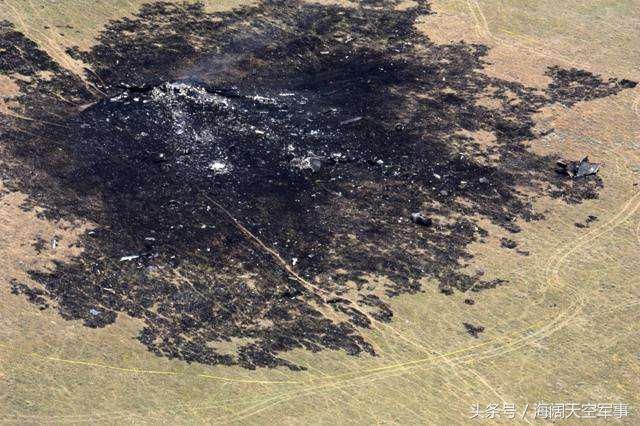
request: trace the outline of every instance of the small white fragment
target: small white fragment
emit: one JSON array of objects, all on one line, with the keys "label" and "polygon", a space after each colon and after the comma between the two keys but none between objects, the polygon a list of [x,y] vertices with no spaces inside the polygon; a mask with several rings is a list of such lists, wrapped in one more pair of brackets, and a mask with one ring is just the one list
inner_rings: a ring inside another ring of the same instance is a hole
[{"label": "small white fragment", "polygon": [[363,117],[362,116],[358,116],[350,119],[345,120],[341,122],[340,121],[340,125],[345,125],[357,122],[363,119]]},{"label": "small white fragment", "polygon": [[127,255],[129,256],[124,256],[120,258],[120,261],[129,261],[134,260],[140,257],[139,255]]},{"label": "small white fragment", "polygon": [[230,165],[221,161],[214,161],[209,164],[208,168],[212,171],[217,175],[226,174],[230,172],[232,168]]},{"label": "small white fragment", "polygon": [[299,259],[295,257],[293,258],[292,259],[292,265],[295,266],[297,264],[298,260]]},{"label": "small white fragment", "polygon": [[319,171],[323,167],[322,157],[312,156],[305,157],[296,157],[290,161],[290,165],[295,168],[299,170],[311,170],[315,172]]},{"label": "small white fragment", "polygon": [[128,96],[128,94],[127,92],[123,92],[122,94],[115,96],[111,98],[110,99],[111,102],[115,102],[119,101]]}]

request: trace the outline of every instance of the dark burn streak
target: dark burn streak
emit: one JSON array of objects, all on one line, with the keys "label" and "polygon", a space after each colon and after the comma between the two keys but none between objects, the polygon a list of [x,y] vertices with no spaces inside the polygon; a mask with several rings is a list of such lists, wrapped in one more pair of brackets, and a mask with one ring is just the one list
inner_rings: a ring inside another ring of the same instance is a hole
[{"label": "dark burn streak", "polygon": [[[8,24],[2,24],[0,73],[15,77],[21,89],[16,113],[34,118],[36,122],[2,116],[4,149],[19,167],[7,166],[8,181],[55,217],[77,217],[97,223],[97,229],[81,238],[85,253],[72,263],[59,264],[52,273],[32,273],[45,289],[38,294],[16,284],[15,289],[42,306],[54,299],[62,316],[97,328],[113,323],[121,312],[144,321],[138,339],[156,354],[200,363],[299,368],[278,356],[293,348],[344,350],[351,354],[374,351],[357,329],[393,319],[387,297],[420,291],[420,279],[431,276],[446,291],[490,288],[500,284],[460,272],[471,256],[466,246],[486,234],[471,217],[483,217],[513,233],[520,231],[515,221],[540,219],[523,193],[549,194],[573,202],[595,197],[601,182],[594,176],[574,182],[554,173],[555,158],[533,155],[525,146],[534,139],[532,114],[557,101],[567,105],[616,93],[633,82],[601,79],[584,71],[550,68],[553,84],[544,92],[482,74],[487,47],[462,43],[435,45],[413,28],[417,18],[430,12],[424,1],[405,11],[384,8],[324,6],[287,1],[271,1],[225,13],[205,13],[202,7],[159,3],[144,6],[136,17],[110,23],[90,52],[71,52],[91,66],[89,87],[75,79]],[[482,147],[462,131],[488,131],[497,138],[494,147]],[[416,227],[408,218],[416,210],[436,218],[431,227]],[[231,352],[220,352],[218,342],[235,340]],[[284,265],[255,241],[261,241],[284,260]],[[491,98],[495,108],[477,104],[480,98]]]}]

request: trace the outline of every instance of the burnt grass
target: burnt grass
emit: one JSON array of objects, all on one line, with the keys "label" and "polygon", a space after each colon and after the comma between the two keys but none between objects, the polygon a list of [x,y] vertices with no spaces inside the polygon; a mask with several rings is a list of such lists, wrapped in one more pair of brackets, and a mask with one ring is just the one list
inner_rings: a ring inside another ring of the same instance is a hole
[{"label": "burnt grass", "polygon": [[[472,258],[467,246],[487,235],[476,219],[486,219],[512,233],[521,232],[517,222],[543,219],[523,194],[558,197],[572,204],[596,197],[602,182],[596,175],[574,181],[553,171],[556,157],[535,155],[526,148],[536,139],[534,113],[557,102],[566,105],[612,95],[635,83],[557,67],[547,70],[553,82],[543,91],[483,74],[487,46],[463,43],[435,44],[414,28],[417,18],[432,13],[424,0],[407,10],[395,11],[391,1],[368,1],[351,8],[286,1],[269,1],[223,13],[206,13],[201,5],[146,4],[134,17],[109,22],[90,51],[69,50],[88,65],[85,81],[65,70],[8,22],[0,23],[0,74],[11,77],[20,87],[9,115],[0,116],[4,185],[29,194],[30,205],[43,206],[47,217],[87,220],[96,225],[79,240],[85,252],[72,262],[58,263],[52,272],[31,272],[41,285],[37,290],[15,282],[12,289],[43,309],[50,304],[67,320],[81,320],[87,327],[106,327],[123,314],[142,320],[138,340],[157,355],[206,364],[300,368],[280,356],[292,348],[343,350],[352,355],[375,352],[360,332],[374,321],[392,321],[391,297],[421,291],[421,279],[433,278],[444,292],[488,289],[503,283],[462,272]],[[283,258],[299,275],[323,291],[323,297],[303,285],[239,228],[239,223]],[[496,143],[485,147],[463,133],[483,130],[495,135]],[[410,214],[419,211],[434,220],[429,228],[411,223]],[[217,342],[236,341],[233,350],[217,350]],[[490,98],[492,107],[477,101]]]}]

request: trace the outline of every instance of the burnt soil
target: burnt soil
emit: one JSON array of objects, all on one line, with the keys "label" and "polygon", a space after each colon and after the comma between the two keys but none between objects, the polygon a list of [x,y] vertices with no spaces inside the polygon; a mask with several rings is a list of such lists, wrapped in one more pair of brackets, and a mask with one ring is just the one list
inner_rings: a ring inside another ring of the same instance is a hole
[{"label": "burnt soil", "polygon": [[[555,67],[547,70],[552,82],[545,91],[484,75],[486,46],[465,43],[435,44],[413,26],[418,18],[431,13],[424,0],[408,10],[394,11],[392,1],[363,1],[353,8],[268,0],[258,5],[221,13],[206,13],[201,5],[149,4],[132,17],[109,23],[90,51],[69,51],[90,66],[85,81],[62,68],[8,22],[0,23],[0,73],[13,78],[20,88],[10,115],[0,115],[4,185],[30,195],[25,209],[42,206],[48,219],[80,219],[96,225],[78,241],[85,252],[70,263],[58,263],[52,273],[31,272],[40,288],[13,283],[13,292],[34,302],[34,314],[50,305],[66,319],[83,321],[88,327],[106,327],[125,314],[145,324],[136,338],[157,355],[208,364],[300,368],[280,356],[292,348],[343,350],[352,355],[375,352],[360,330],[392,319],[392,296],[420,292],[425,277],[437,281],[443,293],[491,288],[505,283],[462,272],[472,258],[467,245],[488,235],[477,223],[486,219],[512,233],[521,232],[517,222],[543,219],[528,201],[530,194],[557,197],[573,204],[596,196],[603,182],[596,176],[573,180],[555,173],[556,157],[535,155],[526,148],[536,139],[534,113],[557,102],[567,106],[617,93],[636,84],[628,80],[605,79],[585,71]],[[483,130],[495,136],[495,144],[482,146],[465,133]],[[428,228],[411,223],[410,214],[418,211],[434,220]],[[238,342],[227,352],[216,350],[218,341]]]}]

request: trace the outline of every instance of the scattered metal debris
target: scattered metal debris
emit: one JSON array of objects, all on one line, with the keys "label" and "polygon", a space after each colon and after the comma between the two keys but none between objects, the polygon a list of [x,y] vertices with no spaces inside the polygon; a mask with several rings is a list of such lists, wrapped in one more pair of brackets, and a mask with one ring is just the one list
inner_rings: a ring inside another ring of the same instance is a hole
[{"label": "scattered metal debris", "polygon": [[340,125],[345,125],[354,123],[359,121],[363,119],[363,117],[362,116],[358,116],[350,119],[345,120],[340,122]]},{"label": "scattered metal debris", "polygon": [[479,325],[477,326],[465,322],[463,324],[466,330],[472,337],[477,338],[479,337],[479,333],[480,333],[484,332],[485,328],[485,327]]},{"label": "scattered metal debris", "polygon": [[517,242],[516,242],[513,240],[504,237],[502,238],[501,239],[501,245],[503,248],[512,249],[516,247],[517,247]]},{"label": "scattered metal debris", "polygon": [[598,171],[600,167],[600,163],[591,163],[586,155],[582,160],[578,161],[573,161],[566,163],[563,161],[558,161],[557,164],[559,166],[559,170],[574,179],[591,175],[595,175]]},{"label": "scattered metal debris", "polygon": [[327,161],[324,157],[316,156],[309,156],[305,157],[297,157],[290,161],[291,166],[297,169],[302,170],[312,170],[313,172],[317,172],[321,170],[323,166]]},{"label": "scattered metal debris", "polygon": [[139,255],[127,255],[129,256],[124,256],[120,258],[120,261],[129,261],[137,259],[141,256]]},{"label": "scattered metal debris", "polygon": [[454,292],[454,291],[451,285],[447,283],[441,282],[438,286],[439,291],[444,294],[450,296],[448,295],[452,295]]},{"label": "scattered metal debris", "polygon": [[423,226],[430,226],[433,224],[433,220],[431,218],[425,217],[422,213],[418,212],[416,212],[411,214],[411,221],[416,224]]},{"label": "scattered metal debris", "polygon": [[[222,14],[205,12],[203,5],[156,4],[144,6],[134,18],[109,23],[89,50],[72,53],[93,69],[91,83],[107,94],[83,112],[59,98],[77,98],[80,105],[98,98],[7,22],[0,22],[0,41],[19,46],[3,53],[0,74],[30,76],[29,81],[21,81],[21,106],[34,121],[16,121],[2,150],[21,160],[14,173],[20,187],[62,216],[81,217],[99,228],[79,258],[33,277],[43,286],[42,295],[16,288],[31,301],[52,300],[69,319],[81,319],[89,327],[105,327],[121,315],[138,318],[142,325],[137,339],[156,355],[209,364],[301,368],[278,355],[291,349],[342,350],[351,355],[376,352],[356,327],[370,327],[369,318],[360,314],[361,304],[374,319],[388,322],[393,314],[388,304],[368,293],[383,290],[383,298],[419,292],[426,273],[442,284],[441,292],[478,291],[504,284],[501,280],[484,281],[461,270],[470,243],[487,234],[475,221],[484,217],[515,233],[512,218],[537,218],[518,188],[531,180],[550,181],[546,159],[528,150],[535,112],[558,101],[567,104],[617,93],[620,88],[589,73],[554,68],[548,90],[540,91],[480,73],[488,50],[482,45],[434,43],[414,28],[415,20],[430,10],[426,0],[418,0],[408,9],[312,5],[299,1],[269,2]],[[314,261],[299,261],[295,269],[329,293],[358,295],[357,302],[335,312],[330,304],[321,305],[292,277],[285,278],[261,253],[246,249],[247,240],[238,234],[235,217],[271,244],[284,260],[314,252]],[[488,162],[475,160],[483,152],[466,140],[451,140],[455,133],[480,127],[499,138],[503,155]],[[432,202],[442,223],[427,232],[411,232],[400,212],[403,206]],[[578,185],[554,177],[559,197],[579,201],[598,192],[596,185]],[[160,269],[180,267],[189,287],[170,274],[145,275],[152,257]],[[208,65],[219,57],[238,57],[243,65],[225,64],[231,72],[218,75]],[[489,109],[475,103],[490,85],[502,101]],[[190,67],[188,80],[176,81],[176,63],[205,65],[203,71]],[[293,157],[301,157],[304,168],[323,174],[332,165],[326,180],[291,168]],[[210,196],[234,213],[222,218],[203,202]],[[229,353],[217,351],[217,342],[249,338]],[[384,288],[366,279],[373,273],[384,276]],[[261,47],[242,54],[247,37]],[[125,254],[121,262],[141,258],[128,268],[111,260]],[[319,19],[323,27],[309,38],[305,34]],[[257,60],[247,77],[244,59]],[[209,274],[210,268],[225,268],[230,274]],[[141,244],[151,234],[162,244]],[[415,248],[424,249],[426,256],[407,255]],[[335,45],[336,39],[355,40],[350,44]],[[506,103],[507,88],[517,102]],[[332,45],[330,55],[317,54]],[[88,312],[99,306],[99,316]],[[54,127],[40,125],[52,119]]]}]

